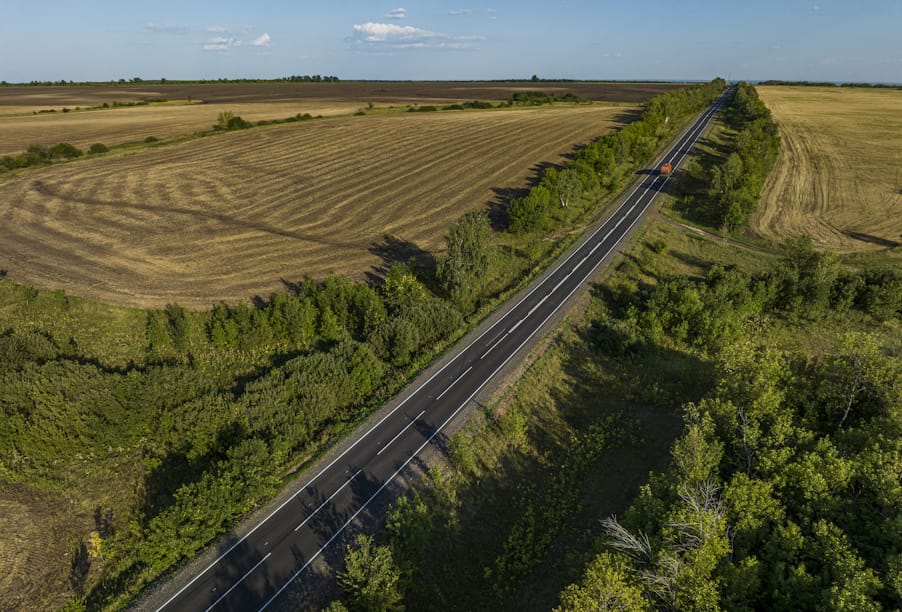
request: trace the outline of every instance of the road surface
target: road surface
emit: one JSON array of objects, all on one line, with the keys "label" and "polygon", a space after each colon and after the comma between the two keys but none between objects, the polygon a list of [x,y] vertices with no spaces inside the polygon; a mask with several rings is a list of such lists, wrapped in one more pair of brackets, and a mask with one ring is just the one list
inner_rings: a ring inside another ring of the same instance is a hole
[{"label": "road surface", "polygon": [[[374,424],[356,434],[356,439],[262,521],[223,552],[214,562],[185,582],[168,584],[153,598],[162,600],[151,608],[159,611],[237,611],[274,609],[289,588],[309,567],[369,505],[373,504],[406,467],[430,445],[438,442],[441,431],[510,361],[523,356],[525,345],[549,327],[549,321],[597,271],[648,209],[669,178],[650,171],[602,224],[584,237],[583,241],[520,297],[518,301],[480,335],[445,358],[445,364]],[[723,102],[723,96],[696,120],[658,162],[679,166]]]}]

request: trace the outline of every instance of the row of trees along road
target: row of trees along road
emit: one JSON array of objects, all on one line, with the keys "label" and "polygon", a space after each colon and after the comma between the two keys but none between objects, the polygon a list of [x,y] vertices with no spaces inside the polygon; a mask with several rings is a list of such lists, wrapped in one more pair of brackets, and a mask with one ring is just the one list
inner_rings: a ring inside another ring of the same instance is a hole
[{"label": "row of trees along road", "polygon": [[754,87],[748,83],[739,82],[724,107],[724,120],[734,133],[723,145],[725,159],[705,170],[697,163],[689,164],[688,172],[695,179],[708,187],[703,193],[684,194],[681,204],[690,216],[701,222],[732,232],[744,227],[756,207],[766,180],[776,161],[780,143],[777,127],[764,103],[760,100]]},{"label": "row of trees along road", "polygon": [[538,184],[527,195],[513,199],[508,206],[510,231],[519,234],[549,231],[571,221],[588,206],[596,202],[601,189],[614,190],[631,177],[638,168],[649,163],[662,144],[671,137],[675,129],[685,118],[698,112],[712,102],[726,88],[726,83],[719,78],[708,83],[688,88],[678,89],[655,97],[646,105],[639,118],[615,133],[607,134],[580,149],[574,159],[562,168],[550,167],[544,171]]}]

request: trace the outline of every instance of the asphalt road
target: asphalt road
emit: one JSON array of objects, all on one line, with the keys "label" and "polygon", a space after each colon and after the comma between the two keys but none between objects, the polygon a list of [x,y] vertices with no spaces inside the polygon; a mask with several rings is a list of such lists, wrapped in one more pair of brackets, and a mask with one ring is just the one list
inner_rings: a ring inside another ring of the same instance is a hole
[{"label": "asphalt road", "polygon": [[[549,321],[585,282],[589,280],[646,212],[669,179],[652,170],[637,185],[606,220],[524,294],[515,305],[474,340],[456,350],[436,372],[373,425],[359,432],[354,442],[217,559],[183,586],[167,585],[162,591],[168,599],[154,608],[158,611],[214,610],[229,611],[261,610],[276,606],[284,592],[295,580],[302,580],[306,569],[399,475],[428,445],[436,443],[442,429],[512,360],[516,358],[533,337],[547,329]],[[723,101],[722,97],[696,120],[657,163],[670,162],[676,170]]]}]

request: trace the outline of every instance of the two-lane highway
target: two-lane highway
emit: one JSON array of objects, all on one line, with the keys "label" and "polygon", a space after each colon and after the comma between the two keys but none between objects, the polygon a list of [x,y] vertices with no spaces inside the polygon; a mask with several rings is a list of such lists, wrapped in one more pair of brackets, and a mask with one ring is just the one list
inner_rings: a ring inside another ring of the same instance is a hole
[{"label": "two-lane highway", "polygon": [[[446,363],[377,422],[357,435],[356,440],[210,565],[183,584],[168,584],[153,607],[157,610],[264,610],[277,602],[287,588],[302,575],[311,563],[351,524],[442,431],[445,427],[510,361],[521,355],[526,345],[591,277],[643,216],[670,177],[652,172],[635,187],[608,218],[519,298],[515,305],[471,342],[456,350]],[[668,162],[677,169],[722,103],[726,93],[691,125],[658,163]]]}]

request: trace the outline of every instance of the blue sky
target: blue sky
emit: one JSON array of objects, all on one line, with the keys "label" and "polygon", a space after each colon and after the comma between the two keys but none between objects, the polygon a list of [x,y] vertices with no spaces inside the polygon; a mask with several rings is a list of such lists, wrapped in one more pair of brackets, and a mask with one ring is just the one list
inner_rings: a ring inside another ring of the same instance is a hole
[{"label": "blue sky", "polygon": [[633,2],[598,0],[380,1],[334,0],[330,2],[254,0],[115,2],[94,0],[2,0],[4,18],[0,22],[0,80],[15,82],[35,80],[105,80],[135,77],[181,79],[253,77],[269,78],[297,74],[333,74],[345,79],[486,79],[542,77],[589,79],[708,79],[718,76],[755,80],[766,79],[902,82],[902,0],[720,0],[682,0]]}]

